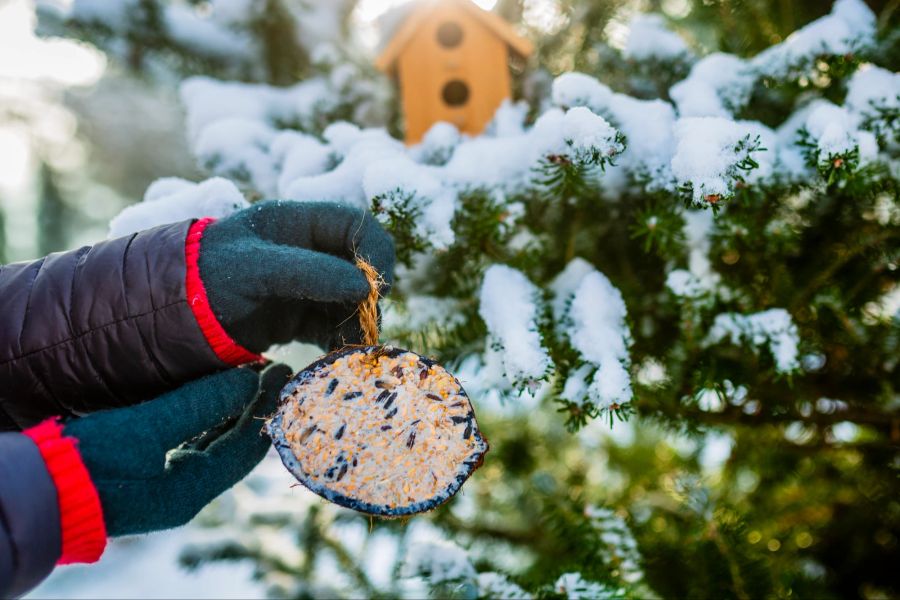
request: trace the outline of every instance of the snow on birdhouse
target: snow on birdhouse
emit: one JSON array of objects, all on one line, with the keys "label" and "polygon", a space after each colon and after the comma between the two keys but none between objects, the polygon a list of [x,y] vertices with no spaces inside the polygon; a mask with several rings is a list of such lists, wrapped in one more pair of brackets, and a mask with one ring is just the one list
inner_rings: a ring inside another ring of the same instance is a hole
[{"label": "snow on birdhouse", "polygon": [[413,5],[407,16],[392,35],[376,62],[377,68],[398,78],[401,93],[407,143],[416,143],[435,122],[444,121],[454,124],[460,131],[472,134],[481,133],[503,101],[511,96],[511,80],[509,66],[511,56],[526,58],[533,50],[531,42],[517,34],[509,24],[496,14],[483,10],[469,0],[421,0]]}]

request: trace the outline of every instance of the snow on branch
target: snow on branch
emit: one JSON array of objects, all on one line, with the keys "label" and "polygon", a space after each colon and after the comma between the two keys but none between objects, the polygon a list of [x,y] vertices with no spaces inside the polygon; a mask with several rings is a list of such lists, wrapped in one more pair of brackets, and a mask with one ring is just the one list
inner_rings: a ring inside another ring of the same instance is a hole
[{"label": "snow on branch", "polygon": [[799,111],[786,123],[782,132],[782,136],[791,136],[796,149],[804,158],[807,165],[815,168],[831,183],[876,160],[878,156],[878,142],[873,132],[861,130],[861,120],[859,115],[822,99],[817,99]]},{"label": "snow on branch", "polygon": [[621,589],[611,587],[602,583],[585,580],[580,573],[570,572],[560,576],[554,584],[554,591],[568,600],[608,600],[619,599],[625,597],[625,591]]},{"label": "snow on branch", "polygon": [[137,8],[138,0],[122,0],[118,1],[100,0],[74,0],[69,8],[68,17],[73,20],[86,24],[94,24],[106,27],[112,30],[123,29],[127,26],[129,12]]},{"label": "snow on branch", "polygon": [[500,573],[492,572],[484,572],[478,574],[477,582],[479,598],[494,598],[506,600],[530,600],[533,596],[514,583],[510,582],[506,576]]},{"label": "snow on branch", "polygon": [[[697,206],[714,205],[733,196],[738,185],[747,181],[750,171],[764,167],[757,175],[771,173],[774,162],[774,132],[759,123],[733,121],[718,117],[693,117],[679,120],[675,126],[675,133],[678,143],[672,162],[672,171],[679,185],[690,194],[693,204]],[[764,145],[763,137],[768,140],[769,146]]]},{"label": "snow on branch", "polygon": [[248,17],[251,10],[250,6],[245,6],[245,13],[239,16],[222,9],[234,6],[235,2],[218,0],[210,3],[212,9],[210,18],[203,17],[194,10],[185,5],[173,4],[165,7],[163,14],[166,33],[171,39],[185,50],[214,58],[248,60],[254,55],[254,42],[247,33],[235,31],[232,25],[237,17],[242,20]]},{"label": "snow on branch", "polygon": [[633,583],[642,579],[644,575],[641,566],[642,559],[637,542],[631,529],[623,518],[610,508],[587,505],[584,510],[585,516],[589,518],[592,527],[600,533],[600,537],[606,546],[604,554],[606,561],[610,564],[616,564],[623,580],[629,583]]},{"label": "snow on branch", "polygon": [[400,570],[400,576],[408,578],[415,577],[423,577],[432,585],[436,586],[451,583],[460,583],[475,580],[476,572],[470,561],[466,551],[452,542],[440,540],[426,542],[418,542],[411,545]]},{"label": "snow on branch", "polygon": [[[329,126],[323,133],[327,150],[334,158],[334,165],[329,169],[290,179],[284,179],[280,191],[284,198],[299,201],[323,200],[354,204],[362,208],[368,207],[369,202],[364,185],[367,170],[377,163],[383,167],[389,160],[403,158],[405,151],[403,144],[389,136],[384,129],[361,129],[347,122],[339,122]],[[377,186],[373,186],[380,194],[382,190]]]},{"label": "snow on branch", "polygon": [[567,156],[573,162],[588,165],[601,165],[610,158],[624,151],[624,145],[617,131],[604,119],[584,107],[575,107],[568,110],[562,119],[562,141],[564,145],[557,143],[556,147],[551,146],[544,149],[544,154],[552,154]]},{"label": "snow on branch", "polygon": [[202,130],[193,145],[193,150],[202,168],[208,171],[260,189],[268,192],[273,190],[278,179],[277,166],[270,157],[268,150],[278,133],[275,129],[259,122],[237,118],[229,118],[217,121]]},{"label": "snow on branch", "polygon": [[717,52],[705,57],[693,65],[687,78],[670,87],[670,96],[676,104],[680,117],[696,117],[707,116],[729,118],[745,106],[749,100],[756,76],[745,60],[729,54]]},{"label": "snow on branch", "polygon": [[799,354],[799,334],[791,316],[785,309],[776,308],[748,315],[736,313],[724,313],[717,316],[706,340],[706,345],[712,345],[727,340],[734,344],[748,343],[756,347],[766,345],[775,361],[776,370],[780,373],[790,373],[800,369]]},{"label": "snow on branch", "polygon": [[192,150],[204,168],[252,187],[263,195],[295,200],[333,200],[369,207],[373,202],[388,219],[416,220],[407,228],[418,245],[445,248],[455,240],[451,227],[458,190],[499,188],[508,191],[521,191],[533,185],[534,167],[547,158],[587,167],[604,166],[625,149],[621,135],[603,118],[582,107],[547,110],[531,128],[505,135],[464,137],[449,123],[436,123],[419,146],[408,148],[381,129],[362,128],[347,122],[335,122],[323,129],[324,143],[307,134],[282,128],[288,125],[314,130],[317,122],[343,102],[332,85],[322,79],[312,79],[287,89],[194,77],[182,84],[181,95],[188,113],[188,127]]},{"label": "snow on branch", "polygon": [[411,149],[411,157],[418,162],[431,165],[444,165],[452,156],[456,148],[462,140],[462,136],[455,126],[446,122],[437,122],[427,131],[421,143]]},{"label": "snow on branch", "polygon": [[569,107],[584,106],[599,114],[610,111],[613,93],[611,89],[593,77],[579,72],[570,72],[561,75],[554,79],[552,86],[552,99],[555,105],[565,108]]},{"label": "snow on branch", "polygon": [[[365,206],[371,203],[384,219],[393,223],[405,221],[415,240],[422,245],[442,249],[452,244],[455,236],[451,228],[458,190],[477,188],[521,189],[530,184],[534,166],[546,156],[561,156],[572,162],[596,165],[609,160],[624,148],[617,132],[603,119],[586,109],[573,109],[566,113],[556,110],[546,112],[532,128],[520,134],[504,137],[461,138],[448,124],[438,123],[428,133],[422,145],[408,149],[381,130],[362,130],[346,123],[332,125],[323,133],[340,162],[332,170],[297,178],[287,184],[283,178],[279,188],[283,195],[294,200],[320,199],[345,201]],[[422,164],[415,161],[416,157],[434,162],[435,145],[448,156],[444,165]]]},{"label": "snow on branch", "polygon": [[109,238],[121,237],[160,225],[194,218],[209,217],[222,218],[249,206],[241,193],[231,181],[217,177],[199,183],[195,183],[175,177],[156,180],[146,191],[143,202],[127,207],[110,222]]},{"label": "snow on branch", "polygon": [[603,116],[625,135],[626,147],[618,163],[633,179],[646,181],[649,189],[672,189],[670,163],[674,149],[673,128],[676,114],[670,104],[661,100],[639,100],[623,94],[614,93],[605,85],[585,74],[572,72],[561,75],[554,80],[552,90],[552,101],[560,107],[587,107],[594,113]]},{"label": "snow on branch", "polygon": [[492,346],[502,352],[505,377],[516,387],[534,387],[540,379],[544,378],[552,367],[552,362],[542,343],[538,322],[540,318],[540,291],[521,272],[504,265],[492,265],[485,273],[480,293],[479,313],[486,324],[489,332]]},{"label": "snow on branch", "polygon": [[824,56],[841,56],[857,54],[872,47],[874,43],[875,31],[875,16],[862,0],[837,0],[834,4],[831,13],[812,22],[791,34],[784,42],[771,47],[757,55],[751,62],[755,70],[762,76],[778,79],[801,75],[805,73],[817,58]]},{"label": "snow on branch", "polygon": [[849,80],[845,106],[860,117],[861,127],[872,132],[887,146],[894,146],[900,143],[900,74],[871,65],[863,65]]},{"label": "snow on branch", "polygon": [[477,573],[466,551],[451,541],[435,540],[436,541],[418,542],[411,545],[400,568],[400,576],[404,578],[422,577],[427,582],[433,593],[440,593],[445,586],[460,586],[471,585],[478,590],[478,598],[502,598],[506,600],[530,600],[533,596],[511,581],[506,575],[496,572],[487,572]]},{"label": "snow on branch", "polygon": [[286,88],[236,82],[224,82],[205,77],[191,77],[180,86],[181,100],[186,109],[189,144],[200,165],[216,174],[230,177],[253,187],[265,196],[289,196],[292,175],[306,176],[321,172],[333,166],[329,156],[335,152],[332,148],[315,147],[315,138],[301,136],[297,130],[318,133],[351,103],[367,104],[368,98],[366,89],[341,89],[327,78],[315,77]]},{"label": "snow on branch", "polygon": [[408,226],[423,246],[428,245],[437,249],[445,249],[453,243],[455,236],[451,226],[457,203],[457,197],[453,189],[445,186],[429,171],[429,167],[417,164],[405,156],[373,162],[366,168],[363,180],[363,185],[366,197],[372,199],[374,212],[393,232],[403,226],[403,220],[409,220]]},{"label": "snow on branch", "polygon": [[[888,148],[900,137],[899,98],[897,76],[878,67],[864,66],[850,81],[846,106],[823,111],[824,100],[811,103],[818,113],[809,109],[779,128],[778,134],[759,122],[731,120],[745,106],[760,77],[798,77],[820,57],[851,60],[853,54],[870,49],[874,43],[874,14],[861,0],[837,0],[830,14],[809,24],[783,42],[748,60],[717,52],[695,62],[688,77],[672,86],[670,92],[680,120],[670,104],[661,100],[640,100],[612,91],[608,86],[583,73],[564,73],[553,82],[552,101],[562,107],[584,106],[607,119],[626,136],[627,146],[618,163],[628,183],[648,191],[687,192],[694,206],[710,206],[732,197],[741,186],[804,181],[810,175],[809,166],[816,167],[830,183],[840,176],[877,159],[879,139]],[[664,29],[661,16],[644,16],[635,21],[635,29],[646,30],[644,37],[633,35],[632,57],[651,60],[674,55],[686,47],[677,35]],[[611,177],[603,189],[614,195],[624,188]],[[796,138],[801,129],[805,138]]]},{"label": "snow on branch", "polygon": [[629,31],[623,54],[624,58],[640,61],[654,60],[661,61],[672,61],[687,60],[691,58],[692,54],[684,40],[676,33],[669,30],[663,17],[657,14],[637,14],[630,20]]},{"label": "snow on branch", "polygon": [[685,222],[683,227],[688,253],[688,268],[671,270],[667,275],[666,286],[675,296],[683,300],[710,302],[712,301],[722,279],[714,269],[709,257],[711,244],[710,237],[715,223],[711,211],[689,210],[683,213]]},{"label": "snow on branch", "polygon": [[573,348],[579,352],[584,364],[570,374],[564,385],[561,398],[579,406],[591,405],[602,410],[611,410],[629,402],[632,397],[629,348],[632,342],[630,331],[626,322],[627,310],[621,294],[606,277],[583,260],[575,258],[552,284],[555,295],[554,306],[558,326]]},{"label": "snow on branch", "polygon": [[138,0],[73,0],[64,17],[70,22],[102,28],[112,35],[128,39],[155,36],[157,45],[162,40],[167,40],[174,46],[202,57],[242,63],[248,62],[255,54],[255,43],[249,32],[239,26],[248,22],[257,15],[258,7],[254,7],[252,2],[229,0],[210,0],[202,13],[192,6],[180,3],[155,3],[151,11]]}]

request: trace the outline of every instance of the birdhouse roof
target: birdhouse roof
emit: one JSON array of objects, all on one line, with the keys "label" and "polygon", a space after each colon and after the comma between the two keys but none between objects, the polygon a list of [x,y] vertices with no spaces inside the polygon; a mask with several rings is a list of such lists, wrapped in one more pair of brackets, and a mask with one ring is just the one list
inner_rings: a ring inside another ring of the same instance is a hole
[{"label": "birdhouse roof", "polygon": [[442,4],[449,4],[457,6],[466,11],[473,16],[493,33],[501,39],[515,52],[523,57],[529,56],[533,50],[533,44],[527,39],[518,34],[510,24],[497,14],[484,10],[469,0],[419,0],[413,6],[401,24],[396,27],[389,40],[375,62],[377,68],[383,71],[387,71],[391,69],[406,46],[418,31],[420,25],[435,8]]}]

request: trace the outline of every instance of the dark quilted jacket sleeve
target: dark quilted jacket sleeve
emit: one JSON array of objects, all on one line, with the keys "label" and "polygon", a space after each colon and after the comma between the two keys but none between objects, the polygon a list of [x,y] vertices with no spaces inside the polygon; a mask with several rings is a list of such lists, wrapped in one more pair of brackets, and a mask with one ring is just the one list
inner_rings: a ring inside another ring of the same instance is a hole
[{"label": "dark quilted jacket sleeve", "polygon": [[62,547],[58,501],[55,486],[36,445],[26,436],[16,433],[0,433],[0,598],[16,597],[27,592],[49,574],[60,556]]},{"label": "dark quilted jacket sleeve", "polygon": [[163,226],[69,252],[52,254],[38,261],[0,266],[0,429],[25,428],[53,415],[72,415],[139,402],[201,375],[226,367],[209,346],[186,299],[186,272],[185,241],[191,221]]}]

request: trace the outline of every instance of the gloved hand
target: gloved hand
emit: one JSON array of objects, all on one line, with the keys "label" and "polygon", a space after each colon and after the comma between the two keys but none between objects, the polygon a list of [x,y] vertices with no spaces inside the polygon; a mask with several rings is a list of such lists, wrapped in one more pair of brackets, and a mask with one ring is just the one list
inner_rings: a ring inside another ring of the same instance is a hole
[{"label": "gloved hand", "polygon": [[158,398],[136,406],[97,412],[65,423],[62,435],[76,438],[81,458],[99,495],[107,535],[116,536],[149,532],[183,525],[193,518],[204,506],[244,477],[261,461],[270,445],[270,439],[262,432],[263,418],[275,412],[278,394],[290,375],[290,367],[277,363],[259,374],[249,369],[233,369],[197,380]]},{"label": "gloved hand", "polygon": [[355,256],[360,256],[374,266],[384,279],[381,295],[387,294],[393,279],[394,243],[370,213],[348,206],[324,202],[266,201],[211,224],[204,232],[200,245],[199,270],[213,311],[227,333],[246,349],[259,353],[276,344],[297,340],[332,349],[347,343],[361,343],[361,332],[355,312],[370,290],[367,279],[355,265]]}]

